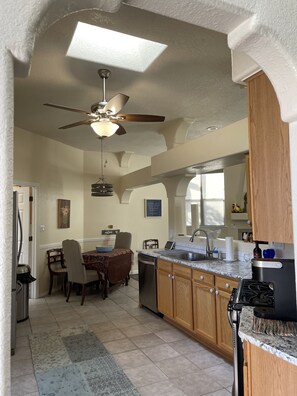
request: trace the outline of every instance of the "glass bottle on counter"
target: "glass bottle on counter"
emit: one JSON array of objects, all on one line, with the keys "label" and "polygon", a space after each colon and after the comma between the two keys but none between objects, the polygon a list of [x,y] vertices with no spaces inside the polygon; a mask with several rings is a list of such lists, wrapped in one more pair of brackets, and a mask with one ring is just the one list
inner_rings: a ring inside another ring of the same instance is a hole
[{"label": "glass bottle on counter", "polygon": [[255,259],[262,258],[262,251],[260,247],[259,246],[259,242],[257,241],[255,241],[256,246],[255,247],[253,250],[253,256]]}]

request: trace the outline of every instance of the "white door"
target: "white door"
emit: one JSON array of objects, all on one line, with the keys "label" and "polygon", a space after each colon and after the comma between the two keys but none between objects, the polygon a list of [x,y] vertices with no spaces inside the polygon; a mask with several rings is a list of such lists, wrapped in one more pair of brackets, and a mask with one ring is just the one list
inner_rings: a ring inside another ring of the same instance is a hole
[{"label": "white door", "polygon": [[[18,205],[22,226],[23,239],[21,252],[19,260],[19,264],[29,264],[29,247],[30,225],[30,204],[29,200],[30,192],[30,188],[26,187],[14,186],[13,190],[18,192]],[[18,230],[18,245],[19,247],[21,235],[20,228]]]}]

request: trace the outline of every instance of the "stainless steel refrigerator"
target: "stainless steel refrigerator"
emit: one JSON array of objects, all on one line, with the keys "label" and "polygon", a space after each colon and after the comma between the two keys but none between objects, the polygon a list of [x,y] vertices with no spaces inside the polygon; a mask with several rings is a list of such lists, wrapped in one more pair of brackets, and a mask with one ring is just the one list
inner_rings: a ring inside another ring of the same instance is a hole
[{"label": "stainless steel refrigerator", "polygon": [[11,290],[12,294],[11,303],[11,352],[12,356],[15,352],[16,342],[16,334],[17,312],[17,301],[16,297],[17,293],[17,268],[21,252],[22,246],[22,225],[20,216],[18,208],[18,194],[15,190],[13,193],[13,229],[12,252],[12,281]]}]

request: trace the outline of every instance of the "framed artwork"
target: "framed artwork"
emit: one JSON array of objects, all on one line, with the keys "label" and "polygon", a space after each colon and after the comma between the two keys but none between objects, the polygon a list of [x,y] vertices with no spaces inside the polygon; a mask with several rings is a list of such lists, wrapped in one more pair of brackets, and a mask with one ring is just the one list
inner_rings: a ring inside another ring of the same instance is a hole
[{"label": "framed artwork", "polygon": [[145,206],[145,217],[161,217],[162,215],[162,201],[159,199],[146,199],[144,200]]},{"label": "framed artwork", "polygon": [[58,228],[70,228],[70,200],[58,199]]}]

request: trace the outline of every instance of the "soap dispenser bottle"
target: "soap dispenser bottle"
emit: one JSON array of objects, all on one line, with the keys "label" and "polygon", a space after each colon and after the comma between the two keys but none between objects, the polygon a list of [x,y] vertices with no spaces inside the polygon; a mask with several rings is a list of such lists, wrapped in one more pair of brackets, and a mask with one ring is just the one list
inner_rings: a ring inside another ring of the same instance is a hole
[{"label": "soap dispenser bottle", "polygon": [[256,259],[262,258],[262,251],[260,247],[259,246],[259,242],[257,241],[255,241],[256,246],[255,247],[253,250],[253,257]]}]

